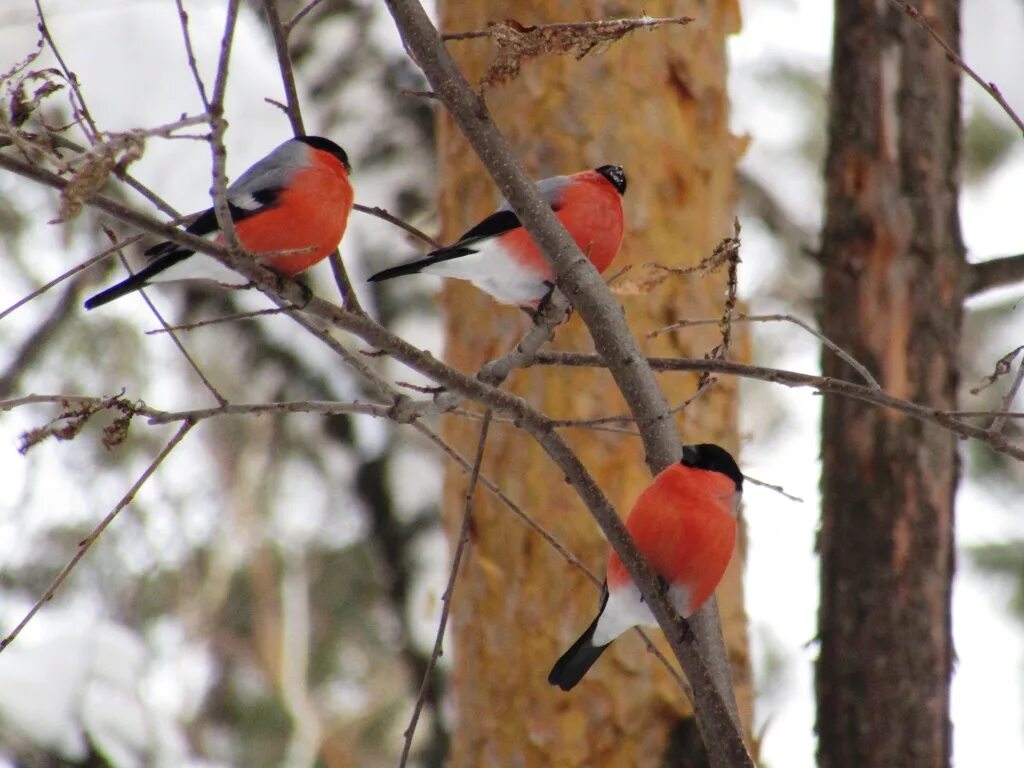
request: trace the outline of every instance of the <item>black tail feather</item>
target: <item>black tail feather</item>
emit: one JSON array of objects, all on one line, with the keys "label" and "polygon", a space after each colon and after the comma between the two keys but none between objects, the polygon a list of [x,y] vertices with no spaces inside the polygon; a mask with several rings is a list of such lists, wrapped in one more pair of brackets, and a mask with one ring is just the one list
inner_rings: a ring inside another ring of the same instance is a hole
[{"label": "black tail feather", "polygon": [[560,688],[564,691],[568,691],[575,687],[610,644],[598,645],[593,644],[592,639],[600,617],[600,613],[588,628],[564,654],[557,661],[549,674],[548,682]]},{"label": "black tail feather", "polygon": [[85,308],[89,310],[102,306],[145,286],[150,279],[193,254],[191,250],[172,250],[125,280],[87,299],[84,303]]},{"label": "black tail feather", "polygon": [[368,278],[368,282],[377,282],[391,279],[397,277],[418,273],[425,267],[434,262],[430,259],[424,259],[383,270],[374,274]]},{"label": "black tail feather", "polygon": [[450,260],[476,252],[473,248],[457,245],[431,252],[424,258],[405,264],[396,266],[376,273],[368,278],[368,282],[377,282],[411,274],[415,274],[432,265],[441,262]]}]

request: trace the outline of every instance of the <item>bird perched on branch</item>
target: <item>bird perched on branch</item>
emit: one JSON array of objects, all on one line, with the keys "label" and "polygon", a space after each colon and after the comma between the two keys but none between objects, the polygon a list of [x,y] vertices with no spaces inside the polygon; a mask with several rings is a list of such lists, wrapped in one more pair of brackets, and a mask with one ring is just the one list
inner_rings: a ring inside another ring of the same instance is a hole
[{"label": "bird perched on branch", "polygon": [[[241,245],[261,264],[284,276],[292,277],[316,264],[336,249],[344,233],[353,203],[353,190],[349,181],[350,166],[345,151],[331,140],[317,136],[299,136],[283,143],[240,176],[227,190],[228,207]],[[204,269],[194,270],[193,251],[168,240],[145,251],[154,260],[134,275],[88,299],[84,304],[87,309],[98,307],[145,286],[156,278],[165,281],[188,279],[197,275],[206,276]],[[201,212],[185,231],[200,237],[219,230],[213,208]]]},{"label": "bird perched on branch", "polygon": [[[636,500],[625,524],[637,546],[661,581],[669,599],[681,617],[686,618],[694,614],[713,593],[720,581],[732,556],[736,537],[736,517],[742,492],[743,476],[732,456],[715,444],[684,445],[681,461],[662,471]],[[614,639],[635,625],[657,626],[657,622],[615,551],[610,554],[598,615],[584,633],[555,664],[549,675],[548,682],[568,692],[576,685]]]},{"label": "bird perched on branch", "polygon": [[[534,308],[554,287],[555,272],[505,200],[497,210],[461,236],[454,244],[429,253],[426,257],[376,273],[368,280],[379,281],[419,272],[469,281],[502,303]],[[583,252],[601,273],[608,267],[618,252],[624,232],[622,200],[627,184],[623,168],[612,165],[606,165],[569,176],[556,176],[537,182],[538,191]]]}]

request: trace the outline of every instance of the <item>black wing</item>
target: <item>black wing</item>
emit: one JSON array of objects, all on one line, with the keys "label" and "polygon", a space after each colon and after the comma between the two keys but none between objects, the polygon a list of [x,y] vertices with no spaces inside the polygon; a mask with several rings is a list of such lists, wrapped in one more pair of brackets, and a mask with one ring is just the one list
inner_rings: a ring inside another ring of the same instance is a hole
[{"label": "black wing", "polygon": [[[282,188],[264,188],[246,196],[244,200],[239,199],[241,205],[229,200],[228,207],[233,221],[237,223],[246,219],[275,205],[282,192]],[[218,227],[214,210],[211,208],[204,211],[186,228],[186,232],[199,236],[203,236],[214,232]],[[194,251],[182,247],[170,241],[166,241],[153,246],[144,252],[146,256],[157,257],[181,252],[187,255]]]},{"label": "black wing", "polygon": [[[153,259],[146,267],[123,281],[85,300],[85,309],[92,309],[103,305],[145,286],[154,277],[176,264],[193,255],[194,251],[170,241],[166,241],[153,246],[144,253]],[[264,210],[275,205],[281,193],[282,188],[266,188],[257,191],[238,201],[245,204],[241,205],[229,201],[229,211],[233,221],[237,223]],[[209,234],[218,228],[215,214],[212,208],[202,212],[184,231],[197,236],[203,236]]]},{"label": "black wing", "polygon": [[487,217],[463,234],[454,244],[431,252],[421,259],[381,271],[368,278],[368,282],[376,282],[419,272],[431,265],[463,256],[478,251],[473,246],[485,239],[497,237],[521,227],[521,222],[512,210],[500,210]]},{"label": "black wing", "polygon": [[512,210],[502,210],[494,213],[484,219],[462,235],[450,248],[455,248],[461,245],[466,245],[468,241],[472,241],[499,236],[522,226],[518,217]]}]

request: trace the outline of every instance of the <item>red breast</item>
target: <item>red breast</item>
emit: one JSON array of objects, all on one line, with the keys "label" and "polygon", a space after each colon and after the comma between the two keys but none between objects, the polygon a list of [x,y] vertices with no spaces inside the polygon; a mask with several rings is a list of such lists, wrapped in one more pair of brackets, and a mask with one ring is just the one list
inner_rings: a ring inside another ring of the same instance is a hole
[{"label": "red breast", "polygon": [[296,251],[292,253],[272,256],[259,260],[280,274],[294,276],[306,270],[333,252],[342,238],[353,203],[353,191],[343,164],[330,153],[309,147],[309,165],[295,173],[273,208],[239,222],[236,227],[240,241],[248,252],[258,254],[279,251]]},{"label": "red breast", "polygon": [[[725,571],[733,552],[736,536],[736,522],[731,510],[736,487],[730,478],[721,473],[674,464],[659,474],[635,502],[626,523],[627,528],[654,570],[671,584],[685,586],[689,592],[690,604],[684,615],[695,613],[715,590]],[[607,579],[610,590],[621,587],[631,580],[617,553],[612,552],[607,569]]]},{"label": "red breast", "polygon": [[[561,196],[554,203],[556,216],[567,230],[583,253],[587,255],[599,273],[604,272],[618,253],[624,233],[624,218],[621,195],[605,177],[595,171],[591,170],[571,175],[572,182],[561,191]],[[525,229],[521,228],[500,237],[499,243],[523,264],[537,270],[545,280],[554,281],[554,272]]]}]

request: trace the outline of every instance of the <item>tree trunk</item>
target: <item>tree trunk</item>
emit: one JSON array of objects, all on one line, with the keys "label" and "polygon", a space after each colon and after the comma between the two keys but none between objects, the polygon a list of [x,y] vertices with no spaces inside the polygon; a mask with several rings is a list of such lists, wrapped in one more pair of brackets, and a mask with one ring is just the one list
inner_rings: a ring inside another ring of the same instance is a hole
[{"label": "tree trunk", "polygon": [[[471,545],[454,595],[452,625],[455,649],[452,676],[455,710],[451,766],[507,765],[678,766],[684,741],[696,738],[685,696],[634,635],[621,637],[577,689],[566,695],[545,681],[551,664],[591,619],[598,601],[597,589],[489,494],[479,491],[474,511]],[[694,265],[732,230],[733,166],[741,147],[728,132],[724,36],[739,26],[738,6],[732,1],[709,3],[649,2],[644,10],[652,16],[686,13],[703,18],[701,24],[638,33],[584,58],[546,56],[525,62],[518,80],[485,91],[490,114],[518,149],[529,170],[538,178],[612,163],[624,165],[630,183],[625,198],[628,236],[609,276],[625,265],[654,261],[673,266]],[[523,433],[505,424],[493,425],[482,471],[600,576],[609,550],[598,528],[540,449]],[[448,361],[466,372],[513,347],[529,321],[517,308],[500,307],[473,287],[451,282],[444,288]],[[595,370],[535,368],[514,373],[507,387],[555,418],[584,419],[628,412],[609,375]],[[498,203],[492,183],[449,118],[440,117],[441,212],[446,243],[489,212]],[[649,480],[638,439],[617,433],[570,429],[564,432],[623,515]],[[719,316],[725,281],[720,276],[672,279],[651,291],[622,299],[631,327],[639,335],[683,317]],[[440,2],[441,30],[454,32],[485,28],[486,22],[511,18],[525,24],[596,19],[591,2]],[[742,717],[750,724],[751,691],[738,555],[718,594]],[[687,441],[716,441],[736,449],[736,384],[725,380],[687,411],[682,431]],[[702,327],[644,342],[650,354],[702,355],[719,342],[715,330]],[[483,75],[495,52],[487,40],[448,43],[472,83]],[[450,470],[446,482],[446,521],[452,541],[459,526],[466,481],[463,473]],[[453,417],[445,432],[464,456],[472,456],[480,425]],[[576,317],[557,330],[556,348],[591,350],[586,330]],[[696,376],[670,375],[661,378],[673,404],[681,403],[696,390]]]},{"label": "tree trunk", "polygon": [[[901,12],[875,0],[844,0],[836,3],[826,207],[822,332],[864,364],[889,393],[940,409],[955,408],[965,269],[957,210],[960,137],[959,74],[929,37]],[[949,687],[952,653],[950,602],[954,566],[953,505],[959,467],[954,434],[850,399],[826,397],[823,415],[823,516],[820,540],[822,589],[819,621],[821,648],[817,669],[817,719],[819,764],[825,768],[899,766],[940,768],[950,763]],[[956,48],[959,37],[959,0],[927,2],[929,22]],[[854,377],[850,368],[827,351],[822,357],[825,376]]]}]

